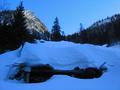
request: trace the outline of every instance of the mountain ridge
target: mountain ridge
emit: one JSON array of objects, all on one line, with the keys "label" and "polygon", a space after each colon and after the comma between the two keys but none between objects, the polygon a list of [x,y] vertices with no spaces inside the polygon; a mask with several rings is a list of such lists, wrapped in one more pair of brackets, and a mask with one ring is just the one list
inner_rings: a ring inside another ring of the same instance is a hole
[{"label": "mountain ridge", "polygon": [[[26,19],[27,25],[27,29],[32,30],[29,32],[34,33],[34,31],[40,33],[38,34],[43,34],[44,32],[48,32],[48,30],[44,23],[34,15],[32,11],[28,10],[25,10],[24,13]],[[15,10],[7,10],[5,11],[1,11],[0,14],[0,21],[1,25],[3,22],[9,24],[11,24],[14,20],[14,16]]]}]

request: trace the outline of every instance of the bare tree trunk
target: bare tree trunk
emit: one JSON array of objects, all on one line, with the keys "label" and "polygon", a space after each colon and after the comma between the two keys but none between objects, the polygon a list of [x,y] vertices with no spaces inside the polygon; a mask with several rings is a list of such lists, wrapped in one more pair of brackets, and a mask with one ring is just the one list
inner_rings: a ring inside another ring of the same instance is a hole
[{"label": "bare tree trunk", "polygon": [[25,43],[23,42],[19,51],[18,52],[18,57],[20,57],[23,49]]}]

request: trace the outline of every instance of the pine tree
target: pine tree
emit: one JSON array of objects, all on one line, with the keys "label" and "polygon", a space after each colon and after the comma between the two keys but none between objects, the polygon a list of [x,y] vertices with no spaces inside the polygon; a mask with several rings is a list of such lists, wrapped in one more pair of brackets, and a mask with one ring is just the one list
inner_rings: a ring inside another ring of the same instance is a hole
[{"label": "pine tree", "polygon": [[14,18],[13,27],[14,35],[15,39],[14,40],[17,45],[18,48],[20,45],[24,45],[25,42],[30,42],[34,41],[34,37],[31,35],[30,34],[28,30],[27,31],[26,19],[24,13],[24,11],[23,2],[20,2],[20,4],[16,9],[16,10],[14,14]]},{"label": "pine tree", "polygon": [[61,41],[62,38],[61,33],[60,26],[59,25],[59,21],[57,17],[56,16],[54,23],[53,27],[52,27],[51,40],[54,41]]}]

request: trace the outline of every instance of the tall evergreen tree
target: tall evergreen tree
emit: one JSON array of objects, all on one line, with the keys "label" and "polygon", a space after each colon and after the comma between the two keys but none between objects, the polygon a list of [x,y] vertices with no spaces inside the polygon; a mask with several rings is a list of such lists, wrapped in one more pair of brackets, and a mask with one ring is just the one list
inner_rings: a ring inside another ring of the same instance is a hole
[{"label": "tall evergreen tree", "polygon": [[51,39],[53,41],[61,41],[62,39],[61,32],[59,24],[59,21],[57,17],[56,16],[54,23],[54,24],[52,28]]},{"label": "tall evergreen tree", "polygon": [[15,38],[14,40],[17,45],[18,48],[20,45],[24,45],[25,42],[30,42],[34,41],[34,38],[32,37],[27,29],[26,20],[24,13],[24,9],[23,2],[20,2],[20,4],[16,9],[15,13],[14,14],[14,18],[13,27]]}]

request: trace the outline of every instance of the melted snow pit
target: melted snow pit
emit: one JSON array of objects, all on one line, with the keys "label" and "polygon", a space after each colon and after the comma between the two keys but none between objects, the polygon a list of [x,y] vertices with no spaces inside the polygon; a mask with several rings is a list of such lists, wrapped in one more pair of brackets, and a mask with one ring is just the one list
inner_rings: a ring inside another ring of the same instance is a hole
[{"label": "melted snow pit", "polygon": [[39,65],[27,66],[25,64],[21,64],[19,65],[18,66],[18,70],[16,74],[14,74],[12,79],[20,80],[24,80],[25,83],[33,83],[44,82],[48,80],[54,75],[66,75],[77,78],[82,79],[87,79],[98,78],[102,75],[105,70],[105,68],[100,68],[90,67],[83,69],[78,68],[80,67],[76,67],[72,70],[63,70],[55,69],[51,66],[47,64],[46,65],[42,64]]}]

